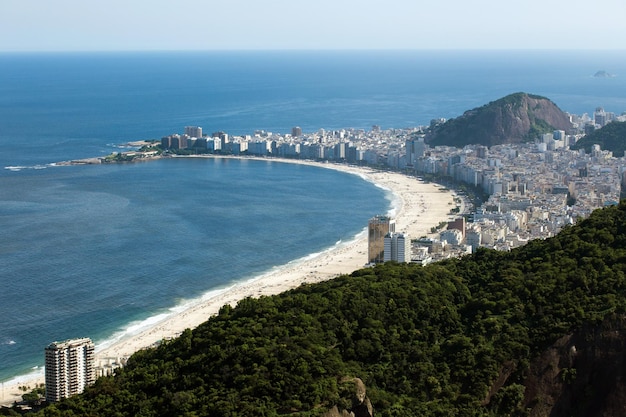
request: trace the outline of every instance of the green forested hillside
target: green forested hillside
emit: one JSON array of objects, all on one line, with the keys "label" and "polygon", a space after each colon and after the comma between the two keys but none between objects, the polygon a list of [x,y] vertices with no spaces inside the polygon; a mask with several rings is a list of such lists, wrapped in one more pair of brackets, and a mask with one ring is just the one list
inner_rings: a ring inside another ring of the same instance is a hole
[{"label": "green forested hillside", "polygon": [[422,267],[413,265],[389,263],[361,270],[325,283],[305,286],[277,296],[243,300],[236,308],[223,307],[219,315],[175,340],[134,355],[127,366],[112,378],[102,378],[84,394],[43,409],[38,415],[185,416],[235,416],[320,415],[335,405],[342,409],[350,408],[342,381],[346,376],[363,379],[376,416],[483,416],[524,415],[541,401],[525,399],[525,379],[530,362],[555,340],[585,324],[597,323],[607,316],[624,314],[626,303],[626,205],[598,210],[591,217],[547,240],[534,242],[508,253],[482,250],[471,256]]},{"label": "green forested hillside", "polygon": [[615,157],[621,157],[624,155],[626,148],[626,122],[619,122],[615,121],[608,124],[600,129],[594,131],[581,139],[570,148],[575,149],[585,149],[586,153],[591,153],[591,149],[594,144],[599,144],[602,150],[612,151]]}]

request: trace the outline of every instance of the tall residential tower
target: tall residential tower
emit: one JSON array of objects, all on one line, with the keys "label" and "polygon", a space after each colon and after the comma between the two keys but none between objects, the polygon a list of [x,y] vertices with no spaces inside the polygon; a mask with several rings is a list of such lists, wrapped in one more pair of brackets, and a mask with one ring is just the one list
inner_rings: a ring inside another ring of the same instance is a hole
[{"label": "tall residential tower", "polygon": [[82,392],[86,386],[95,382],[94,361],[94,343],[88,338],[83,338],[51,343],[45,350],[45,374],[46,400],[49,402],[54,402]]},{"label": "tall residential tower", "polygon": [[395,233],[395,220],[393,220],[387,216],[377,216],[369,220],[368,229],[368,263],[379,263],[384,262],[384,252],[385,236],[389,233]]},{"label": "tall residential tower", "polygon": [[401,233],[397,233],[389,232],[384,239],[384,261],[394,261],[402,263],[407,262],[411,262],[411,243],[408,235]]}]

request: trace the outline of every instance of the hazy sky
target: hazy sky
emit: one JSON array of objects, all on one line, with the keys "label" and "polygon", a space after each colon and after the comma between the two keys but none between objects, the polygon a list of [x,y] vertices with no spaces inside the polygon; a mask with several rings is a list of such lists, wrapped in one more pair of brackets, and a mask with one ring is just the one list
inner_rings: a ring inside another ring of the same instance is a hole
[{"label": "hazy sky", "polygon": [[226,49],[626,49],[626,0],[605,0],[598,2],[575,0],[528,0],[511,2],[503,0],[151,0],[0,0],[0,51],[119,50],[203,50]]}]

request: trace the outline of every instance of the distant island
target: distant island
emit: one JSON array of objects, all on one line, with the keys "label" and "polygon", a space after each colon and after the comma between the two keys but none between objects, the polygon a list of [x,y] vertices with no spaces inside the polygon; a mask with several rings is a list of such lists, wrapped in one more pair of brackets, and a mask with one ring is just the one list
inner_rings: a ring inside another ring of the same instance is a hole
[{"label": "distant island", "polygon": [[599,70],[601,71],[597,71],[594,75],[595,78],[611,78],[615,77],[615,75],[603,70]]}]

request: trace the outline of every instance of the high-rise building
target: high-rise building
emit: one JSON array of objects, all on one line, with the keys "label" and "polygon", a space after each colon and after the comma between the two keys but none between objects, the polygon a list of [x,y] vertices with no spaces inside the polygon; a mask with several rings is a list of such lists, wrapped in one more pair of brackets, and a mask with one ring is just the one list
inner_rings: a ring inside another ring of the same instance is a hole
[{"label": "high-rise building", "polygon": [[368,229],[368,263],[377,263],[384,262],[384,252],[385,236],[389,233],[395,233],[395,220],[393,220],[387,216],[377,216],[369,220]]},{"label": "high-rise building", "polygon": [[217,132],[212,133],[211,137],[220,139],[219,140],[219,149],[223,151],[225,151],[227,148],[226,144],[229,143],[229,135],[223,131],[219,131]]},{"label": "high-rise building", "polygon": [[400,233],[402,234],[396,234],[396,250],[395,257],[397,262],[411,262],[411,243],[409,235]]},{"label": "high-rise building", "polygon": [[302,129],[298,126],[292,128],[292,136],[294,137],[298,137],[302,136]]},{"label": "high-rise building", "polygon": [[185,126],[184,130],[184,134],[188,135],[190,137],[201,138],[203,137],[202,128],[203,127],[195,126]]},{"label": "high-rise building", "polygon": [[410,239],[406,234],[389,232],[384,239],[384,261],[409,262],[411,261],[411,254]]},{"label": "high-rise building", "polygon": [[607,122],[607,115],[603,108],[601,107],[597,107],[594,113],[594,122],[595,124],[600,126],[601,127],[605,126]]},{"label": "high-rise building", "polygon": [[47,402],[54,402],[71,396],[83,392],[85,387],[95,382],[94,357],[94,345],[90,338],[84,338],[80,339],[74,339],[61,342],[54,342],[45,348],[45,376],[46,398]]},{"label": "high-rise building", "polygon": [[466,238],[465,237],[466,221],[464,217],[460,217],[450,222],[448,222],[447,229],[455,229],[460,231],[462,235],[462,239]]},{"label": "high-rise building", "polygon": [[556,140],[565,140],[566,136],[566,134],[564,130],[555,130],[553,133],[553,138]]},{"label": "high-rise building", "polygon": [[406,164],[413,166],[416,164],[418,158],[424,157],[426,150],[426,145],[424,141],[424,137],[419,137],[408,140],[405,142],[406,154]]},{"label": "high-rise building", "polygon": [[334,147],[334,159],[339,160],[343,160],[347,159],[348,155],[348,151],[351,144],[348,142],[343,142],[336,144]]}]

